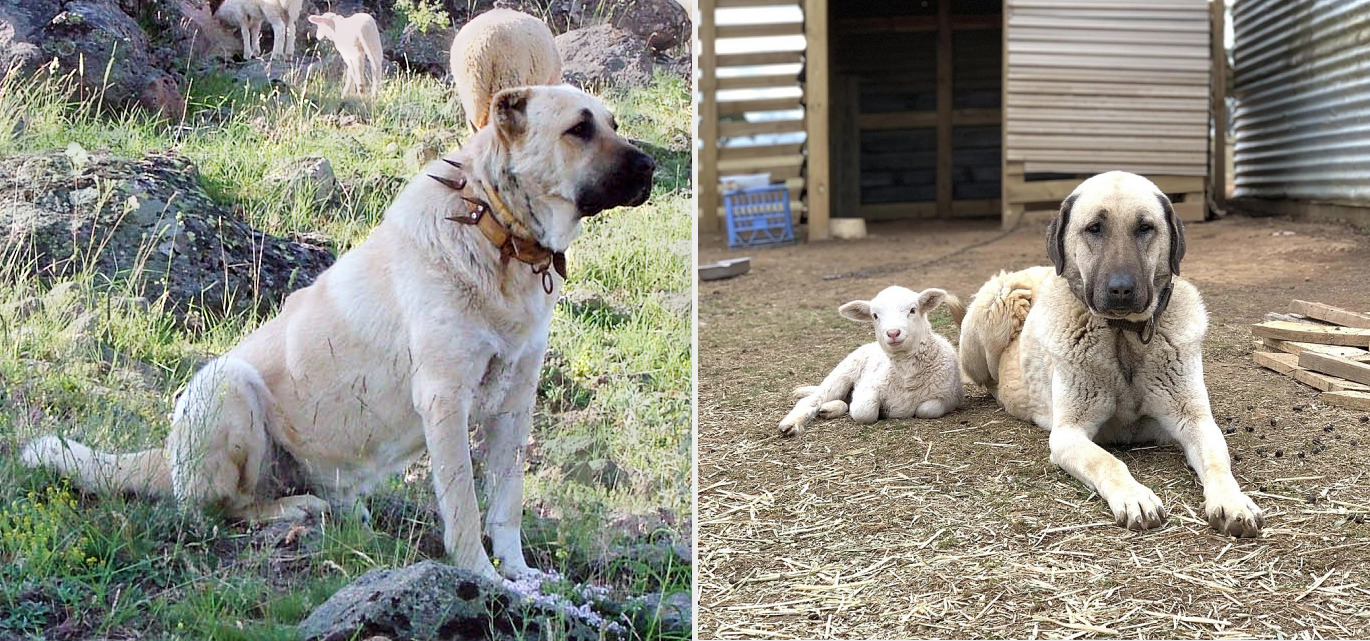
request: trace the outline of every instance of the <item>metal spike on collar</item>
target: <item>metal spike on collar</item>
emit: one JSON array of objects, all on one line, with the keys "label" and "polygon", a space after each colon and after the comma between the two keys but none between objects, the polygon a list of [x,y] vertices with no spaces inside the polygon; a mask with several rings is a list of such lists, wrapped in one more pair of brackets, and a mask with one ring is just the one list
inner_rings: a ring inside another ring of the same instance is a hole
[{"label": "metal spike on collar", "polygon": [[464,178],[451,179],[431,174],[428,174],[428,177],[455,191],[465,190],[466,182]]},{"label": "metal spike on collar", "polygon": [[441,158],[442,161],[458,169],[463,169],[464,167],[462,163],[446,158]]}]

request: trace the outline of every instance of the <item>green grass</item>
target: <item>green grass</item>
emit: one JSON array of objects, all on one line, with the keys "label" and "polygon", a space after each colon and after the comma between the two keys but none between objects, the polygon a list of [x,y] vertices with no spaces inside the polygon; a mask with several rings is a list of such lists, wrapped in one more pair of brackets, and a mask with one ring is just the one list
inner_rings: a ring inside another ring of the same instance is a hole
[{"label": "green grass", "polygon": [[[19,467],[15,456],[24,442],[43,433],[70,435],[100,449],[126,450],[159,445],[166,434],[174,395],[204,359],[224,352],[265,319],[249,315],[214,319],[198,332],[182,331],[166,308],[121,302],[131,292],[88,273],[58,284],[29,280],[13,265],[0,271],[0,638],[35,638],[72,631],[81,636],[140,636],[183,639],[291,639],[294,625],[342,585],[371,569],[403,566],[441,553],[440,525],[428,506],[433,497],[422,463],[372,495],[376,527],[330,518],[304,543],[278,548],[279,531],[181,511],[169,502],[79,493],[54,475]],[[690,567],[648,563],[611,554],[619,545],[687,540],[690,520],[690,324],[689,95],[684,81],[662,74],[650,88],[605,93],[625,135],[657,151],[659,176],[649,204],[592,218],[569,254],[568,297],[556,309],[526,483],[525,545],[532,564],[624,594],[690,590]],[[452,150],[465,136],[460,109],[447,86],[424,76],[389,77],[376,102],[337,99],[337,81],[308,77],[294,85],[247,86],[226,76],[199,76],[190,87],[185,120],[168,124],[137,113],[112,113],[69,102],[63,81],[7,78],[0,85],[0,133],[0,155],[65,148],[70,142],[131,157],[172,148],[197,162],[203,185],[216,201],[234,207],[254,226],[279,235],[308,234],[343,252],[364,237],[417,166],[405,156],[417,144]],[[302,155],[328,158],[343,189],[335,207],[285,195],[265,179],[274,169]]]}]

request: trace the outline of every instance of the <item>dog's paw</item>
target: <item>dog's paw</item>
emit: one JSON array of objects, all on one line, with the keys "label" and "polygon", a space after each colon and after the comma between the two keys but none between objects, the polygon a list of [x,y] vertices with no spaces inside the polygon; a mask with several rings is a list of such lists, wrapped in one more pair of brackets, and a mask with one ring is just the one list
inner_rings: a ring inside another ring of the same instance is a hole
[{"label": "dog's paw", "polygon": [[1134,483],[1132,487],[1113,492],[1107,498],[1108,503],[1118,525],[1134,530],[1147,530],[1162,526],[1168,518],[1168,514],[1162,502],[1152,490],[1138,483]]},{"label": "dog's paw", "polygon": [[1206,497],[1204,509],[1210,526],[1221,533],[1241,538],[1259,537],[1264,524],[1264,516],[1262,511],[1249,497],[1237,490],[1215,492]]}]

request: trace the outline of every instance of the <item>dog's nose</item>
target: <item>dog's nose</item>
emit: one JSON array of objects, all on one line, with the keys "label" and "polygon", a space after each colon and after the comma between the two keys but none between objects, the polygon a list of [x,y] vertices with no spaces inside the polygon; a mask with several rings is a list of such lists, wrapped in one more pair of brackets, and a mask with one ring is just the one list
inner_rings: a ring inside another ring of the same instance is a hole
[{"label": "dog's nose", "polygon": [[1113,309],[1130,308],[1134,301],[1137,288],[1136,280],[1131,274],[1123,272],[1110,274],[1106,282],[1107,296],[1107,307]]},{"label": "dog's nose", "polygon": [[632,161],[632,171],[638,174],[650,175],[654,172],[656,165],[654,159],[649,155],[639,150]]}]

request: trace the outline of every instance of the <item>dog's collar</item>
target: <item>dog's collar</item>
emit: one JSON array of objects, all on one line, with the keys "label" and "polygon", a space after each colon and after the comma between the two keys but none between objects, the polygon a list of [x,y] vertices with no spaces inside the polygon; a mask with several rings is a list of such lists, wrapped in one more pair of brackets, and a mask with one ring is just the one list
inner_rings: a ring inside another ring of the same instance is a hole
[{"label": "dog's collar", "polygon": [[[565,252],[554,251],[546,247],[533,238],[526,225],[514,217],[493,187],[482,188],[484,199],[466,195],[466,190],[472,184],[462,175],[450,178],[429,174],[430,178],[457,192],[463,200],[471,206],[469,212],[446,218],[452,221],[477,227],[487,239],[499,249],[501,261],[505,263],[511,258],[531,266],[533,273],[542,276],[542,287],[546,293],[551,294],[554,286],[551,274],[553,270],[564,279],[566,278]],[[458,169],[464,168],[460,163],[444,158],[445,162]]]},{"label": "dog's collar", "polygon": [[1166,285],[1160,292],[1155,311],[1150,318],[1144,321],[1132,321],[1121,319],[1107,319],[1108,326],[1125,331],[1137,332],[1140,340],[1143,344],[1148,344],[1154,336],[1156,326],[1167,307],[1173,288],[1173,282],[1168,281]]}]

